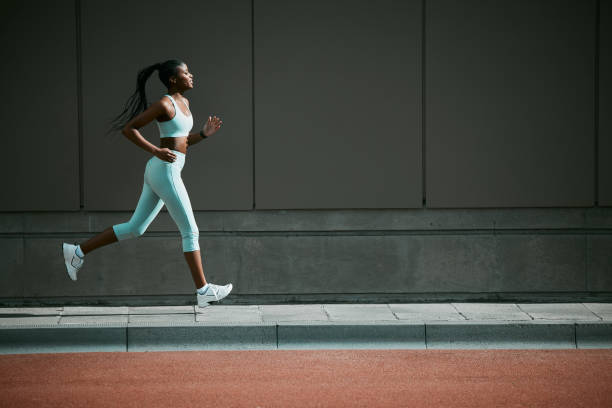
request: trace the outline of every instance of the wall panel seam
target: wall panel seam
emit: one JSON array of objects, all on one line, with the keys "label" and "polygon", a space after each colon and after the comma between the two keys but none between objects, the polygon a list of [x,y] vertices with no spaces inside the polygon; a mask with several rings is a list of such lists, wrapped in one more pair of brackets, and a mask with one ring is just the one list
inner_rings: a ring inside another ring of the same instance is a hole
[{"label": "wall panel seam", "polygon": [[594,192],[595,190],[594,199],[595,197],[594,207],[598,207],[599,197],[598,182],[599,184],[598,169],[599,165],[598,154],[599,120],[599,65],[600,23],[600,0],[595,0],[595,35],[594,70],[594,165]]},{"label": "wall panel seam", "polygon": [[255,159],[256,161],[255,152],[255,59],[254,52],[255,48],[254,35],[254,0],[251,0],[251,61],[251,68],[252,94],[251,96],[252,100],[252,166],[252,170],[253,174],[252,179],[252,210],[256,209],[256,187],[255,185],[256,181],[255,170],[256,172]]},{"label": "wall panel seam", "polygon": [[81,15],[80,0],[74,0],[75,10],[76,34],[76,50],[77,76],[76,80],[77,100],[77,127],[78,149],[78,155],[79,165],[78,169],[79,177],[79,208],[81,211],[84,207],[84,190],[83,167],[83,131],[82,108],[82,55],[81,32]]},{"label": "wall panel seam", "polygon": [[426,118],[425,111],[426,107],[425,102],[425,59],[426,53],[425,46],[426,24],[426,0],[422,0],[421,21],[421,66],[421,126],[422,148],[422,208],[426,208],[426,141],[425,134]]}]

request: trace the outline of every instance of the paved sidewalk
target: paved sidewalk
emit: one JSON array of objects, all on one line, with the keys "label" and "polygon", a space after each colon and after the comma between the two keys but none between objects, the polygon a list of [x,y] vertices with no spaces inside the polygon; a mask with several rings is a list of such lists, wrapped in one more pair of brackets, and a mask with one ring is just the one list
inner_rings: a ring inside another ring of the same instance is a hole
[{"label": "paved sidewalk", "polygon": [[214,305],[201,309],[196,306],[100,307],[0,308],[0,354],[100,351],[139,351],[227,349],[344,349],[351,348],[374,349],[474,349],[505,348],[519,349],[568,348],[612,348],[612,303],[426,303],[392,304],[348,304]]}]

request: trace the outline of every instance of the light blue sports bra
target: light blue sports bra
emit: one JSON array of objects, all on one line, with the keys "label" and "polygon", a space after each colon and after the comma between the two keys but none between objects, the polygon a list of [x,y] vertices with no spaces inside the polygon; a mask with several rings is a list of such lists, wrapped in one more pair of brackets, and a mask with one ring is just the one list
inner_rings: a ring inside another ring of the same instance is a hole
[{"label": "light blue sports bra", "polygon": [[165,94],[164,96],[168,96],[174,105],[175,111],[175,115],[171,120],[162,122],[156,121],[160,134],[160,138],[165,137],[184,137],[189,135],[189,133],[193,126],[193,115],[186,116],[177,105],[176,101],[169,95]]}]

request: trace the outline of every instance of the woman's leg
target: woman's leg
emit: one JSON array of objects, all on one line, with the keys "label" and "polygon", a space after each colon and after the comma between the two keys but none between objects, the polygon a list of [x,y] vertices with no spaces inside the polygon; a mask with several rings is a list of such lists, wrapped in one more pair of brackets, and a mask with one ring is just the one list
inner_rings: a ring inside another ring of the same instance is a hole
[{"label": "woman's leg", "polygon": [[182,238],[182,245],[185,259],[190,268],[192,278],[197,289],[207,284],[204,276],[199,243],[199,229],[196,223],[189,197],[178,169],[174,168],[172,173],[174,189],[176,193],[170,197],[170,204],[166,204],[169,212],[179,228]]},{"label": "woman's leg", "polygon": [[86,254],[97,248],[119,241],[116,236],[112,227],[108,227],[104,231],[88,240],[80,245],[83,254]]},{"label": "woman's leg", "polygon": [[90,239],[80,245],[84,254],[102,246],[121,240],[138,237],[143,234],[162,208],[164,204],[160,198],[151,188],[145,180],[143,184],[143,189],[136,208],[131,218],[128,222],[112,226]]},{"label": "woman's leg", "polygon": [[190,269],[193,280],[197,290],[207,284],[203,272],[203,266],[202,266],[200,250],[194,250],[196,251],[184,252],[184,256]]},{"label": "woman's leg", "polygon": [[167,207],[169,213],[177,225],[181,233],[184,256],[189,267],[196,288],[200,288],[207,283],[203,271],[199,243],[199,230],[194,217],[189,197],[180,174],[183,162],[172,164],[163,164],[151,179],[152,186],[162,199]]}]

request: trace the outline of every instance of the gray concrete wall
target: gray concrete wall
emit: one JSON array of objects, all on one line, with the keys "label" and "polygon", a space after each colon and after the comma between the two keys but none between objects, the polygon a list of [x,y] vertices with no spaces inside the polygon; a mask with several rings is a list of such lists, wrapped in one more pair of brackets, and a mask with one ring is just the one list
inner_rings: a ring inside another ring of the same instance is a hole
[{"label": "gray concrete wall", "polygon": [[[181,24],[168,24],[167,1],[132,2],[77,0],[27,3],[3,2],[2,42],[16,45],[3,49],[7,99],[0,117],[8,144],[1,165],[6,176],[0,210],[0,302],[41,299],[179,296],[193,294],[193,284],[183,257],[177,228],[164,208],[144,236],[91,252],[77,284],[67,280],[59,249],[62,242],[81,242],[111,225],[128,221],[142,189],[142,176],[148,155],[121,135],[103,136],[110,119],[120,112],[135,83],[136,71],[151,63],[175,57],[185,60],[198,80],[188,95],[197,130],[211,113],[222,117],[225,125],[218,134],[191,148],[182,174],[196,214],[206,278],[214,283],[233,282],[235,296],[274,296],[297,300],[316,295],[320,301],[377,295],[440,297],[564,294],[575,296],[612,293],[612,181],[609,160],[612,156],[610,55],[612,0],[453,2],[448,0],[296,2],[254,0],[184,2]],[[149,101],[159,98],[166,90],[154,74],[147,85]],[[142,129],[146,139],[158,144],[157,129],[151,124]]]},{"label": "gray concrete wall", "polygon": [[[201,230],[200,241],[205,275],[209,281],[234,283],[234,299],[277,299],[331,301],[342,299],[382,299],[388,294],[393,299],[538,299],[547,294],[583,299],[612,293],[612,210],[593,209],[512,209],[324,210],[320,211],[296,210],[197,212],[196,219]],[[3,263],[0,296],[4,300],[61,297],[71,301],[73,297],[108,298],[119,296],[193,296],[193,284],[181,251],[180,236],[169,214],[160,214],[143,237],[112,244],[90,253],[76,283],[68,280],[60,253],[61,241],[81,241],[129,214],[120,212],[40,213],[1,214],[0,221],[3,233],[0,242],[0,253]]]}]

